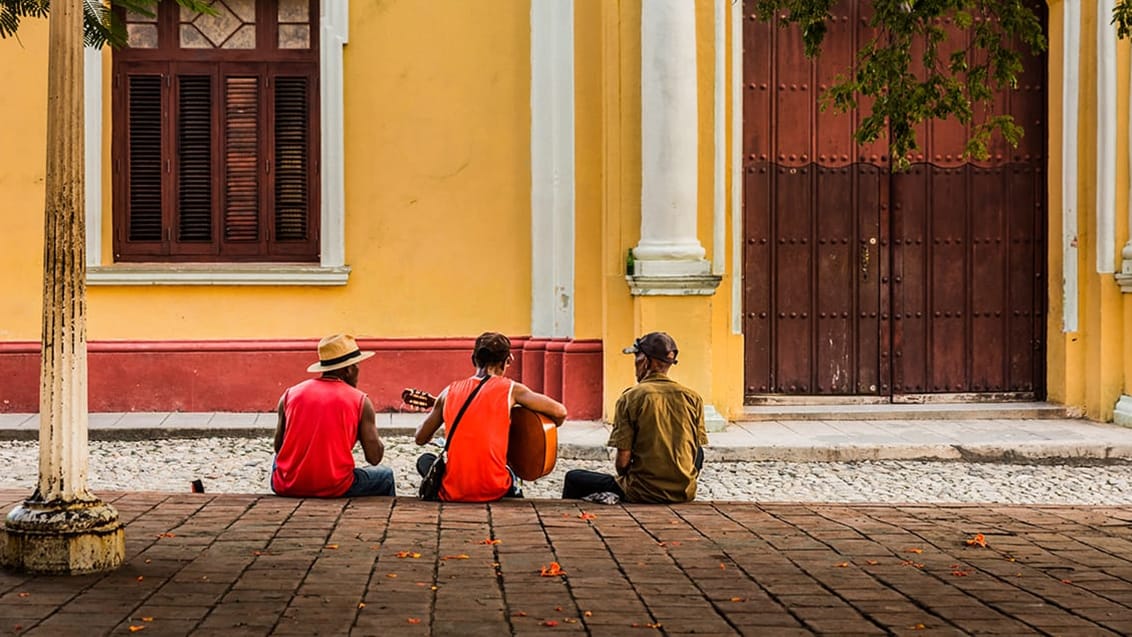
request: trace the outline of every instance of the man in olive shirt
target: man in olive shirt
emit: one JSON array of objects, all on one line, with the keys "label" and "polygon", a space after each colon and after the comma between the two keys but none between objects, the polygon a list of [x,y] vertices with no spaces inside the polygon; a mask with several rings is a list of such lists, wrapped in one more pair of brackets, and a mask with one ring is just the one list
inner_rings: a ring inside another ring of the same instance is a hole
[{"label": "man in olive shirt", "polygon": [[607,445],[618,450],[615,463],[617,476],[584,470],[571,470],[565,475],[563,498],[581,498],[599,493],[611,493],[628,502],[657,503],[677,503],[694,500],[696,493],[696,482],[702,462],[702,446],[707,443],[702,398],[695,392],[668,378],[667,372],[677,361],[678,350],[673,339],[665,332],[652,332],[638,339],[623,352],[634,354],[637,384],[625,391],[616,404],[614,424]]}]

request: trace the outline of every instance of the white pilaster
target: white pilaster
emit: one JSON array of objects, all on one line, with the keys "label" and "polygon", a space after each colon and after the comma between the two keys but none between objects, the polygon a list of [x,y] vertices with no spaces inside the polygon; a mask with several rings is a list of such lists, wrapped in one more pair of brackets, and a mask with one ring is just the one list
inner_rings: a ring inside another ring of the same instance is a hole
[{"label": "white pilaster", "polygon": [[531,239],[532,304],[531,335],[538,337],[572,337],[574,321],[575,202],[573,0],[534,0],[531,5]]},{"label": "white pilaster", "polygon": [[634,271],[628,278],[633,294],[712,294],[721,277],[712,274],[697,233],[697,179],[698,121],[695,4],[684,0],[651,0],[642,3],[641,50],[642,188],[640,241],[633,251]]},{"label": "white pilaster", "polygon": [[1078,331],[1078,297],[1079,293],[1078,252],[1078,165],[1080,65],[1080,4],[1076,2],[1063,2],[1064,16],[1062,98],[1062,189],[1063,321],[1062,330],[1067,333]]},{"label": "white pilaster", "polygon": [[732,275],[731,298],[731,329],[734,334],[741,334],[743,327],[743,187],[743,90],[742,85],[743,71],[742,2],[730,2],[731,96],[731,223]]},{"label": "white pilaster", "polygon": [[1096,271],[1102,274],[1113,273],[1115,268],[1115,207],[1117,104],[1117,59],[1115,27],[1109,23],[1108,16],[1112,16],[1114,0],[1098,0],[1097,43],[1098,48],[1097,59],[1097,137],[1096,212],[1097,216]]},{"label": "white pilaster", "polygon": [[1132,428],[1132,396],[1126,395],[1122,395],[1115,406],[1114,413],[1114,424]]},{"label": "white pilaster", "polygon": [[[1123,247],[1121,255],[1122,261],[1121,271],[1116,276],[1117,281],[1120,286],[1123,293],[1132,294],[1132,199],[1129,199],[1127,212],[1129,220],[1129,238]],[[1129,146],[1129,158],[1132,162],[1132,135],[1130,135]],[[1132,404],[1129,404],[1129,424],[1132,425]],[[1132,125],[1132,112],[1130,112],[1130,120],[1129,124]],[[1132,82],[1132,70],[1128,81]],[[1126,396],[1121,400],[1127,399],[1132,400],[1132,398]]]},{"label": "white pilaster", "polygon": [[84,130],[85,192],[86,250],[86,263],[88,267],[101,265],[102,199],[102,110],[103,95],[102,50],[97,48],[85,48],[83,62],[84,85],[83,108]]}]

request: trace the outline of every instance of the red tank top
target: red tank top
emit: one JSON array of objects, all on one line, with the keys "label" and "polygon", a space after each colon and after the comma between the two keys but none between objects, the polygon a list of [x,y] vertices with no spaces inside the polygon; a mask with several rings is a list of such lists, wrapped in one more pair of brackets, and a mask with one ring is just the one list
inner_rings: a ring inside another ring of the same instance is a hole
[{"label": "red tank top", "polygon": [[276,457],[272,481],[274,491],[280,495],[296,497],[340,497],[353,485],[355,462],[351,451],[357,441],[358,426],[365,394],[340,379],[315,378],[303,382],[287,390],[284,396],[285,429],[283,443]]},{"label": "red tank top", "polygon": [[[506,377],[494,376],[487,381],[470,403],[454,431],[460,435],[454,437],[449,448],[447,466],[439,497],[445,501],[482,502],[498,500],[507,492],[513,482],[507,466],[512,381]],[[481,379],[473,377],[450,384],[445,402],[443,417],[445,423],[451,423]]]}]

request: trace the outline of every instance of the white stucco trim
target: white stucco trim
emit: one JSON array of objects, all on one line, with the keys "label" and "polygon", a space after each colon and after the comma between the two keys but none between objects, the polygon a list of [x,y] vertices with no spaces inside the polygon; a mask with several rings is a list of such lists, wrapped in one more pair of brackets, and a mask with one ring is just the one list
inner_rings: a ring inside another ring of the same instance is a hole
[{"label": "white stucco trim", "polygon": [[744,238],[743,213],[743,106],[743,69],[742,2],[732,1],[730,5],[731,15],[731,145],[731,217],[732,247],[731,325],[732,333],[741,335],[743,328],[743,242]]},{"label": "white stucco trim", "polygon": [[102,96],[102,53],[89,51],[84,59],[86,172],[87,284],[95,285],[345,285],[351,269],[345,265],[345,211],[343,46],[348,42],[349,0],[321,0],[321,31],[319,76],[320,94],[320,264],[210,264],[201,267],[185,264],[159,263],[132,264],[102,263],[102,226],[103,214],[101,186],[104,174],[102,125],[105,102]]},{"label": "white stucco trim", "polygon": [[1062,247],[1063,264],[1062,281],[1063,307],[1062,332],[1076,332],[1078,328],[1078,297],[1079,293],[1078,252],[1078,220],[1079,102],[1080,80],[1079,74],[1080,56],[1080,4],[1076,2],[1063,2],[1064,29],[1063,44],[1062,95]]},{"label": "white stucco trim", "polygon": [[1113,273],[1115,269],[1115,206],[1117,107],[1117,53],[1115,27],[1109,23],[1107,16],[1112,16],[1114,0],[1098,0],[1097,41],[1098,50],[1097,91],[1098,110],[1097,139],[1096,211],[1097,217],[1096,272],[1103,274]]},{"label": "white stucco trim", "polygon": [[714,13],[713,134],[713,226],[711,272],[716,275],[721,275],[725,272],[726,254],[726,210],[727,206],[725,186],[726,166],[726,123],[725,119],[727,78],[726,73],[726,33],[725,28],[727,19],[726,4],[727,0],[715,0]]},{"label": "white stucco trim", "polygon": [[102,49],[84,48],[83,88],[84,92],[84,194],[86,245],[86,264],[88,268],[101,266],[102,205],[102,132],[103,96]]},{"label": "white stucco trim", "polygon": [[574,0],[534,0],[531,4],[531,96],[531,335],[537,337],[574,337],[575,185],[574,40]]}]

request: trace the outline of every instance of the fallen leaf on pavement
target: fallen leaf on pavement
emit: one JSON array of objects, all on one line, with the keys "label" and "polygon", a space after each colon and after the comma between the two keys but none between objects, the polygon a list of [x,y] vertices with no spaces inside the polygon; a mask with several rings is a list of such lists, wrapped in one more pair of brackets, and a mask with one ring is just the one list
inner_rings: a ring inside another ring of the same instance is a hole
[{"label": "fallen leaf on pavement", "polygon": [[586,617],[590,617],[592,616],[592,612],[588,610],[586,611],[584,611],[583,616]]},{"label": "fallen leaf on pavement", "polygon": [[394,555],[398,558],[412,558],[416,559],[421,557],[421,553],[417,552],[405,551],[399,551]]},{"label": "fallen leaf on pavement", "polygon": [[974,546],[976,545],[986,549],[987,543],[985,537],[981,532],[968,539],[964,543],[969,546]]},{"label": "fallen leaf on pavement", "polygon": [[18,597],[22,598],[26,598],[30,596],[30,593],[26,592],[18,592]]},{"label": "fallen leaf on pavement", "polygon": [[905,550],[905,552],[918,554],[922,554],[924,549],[920,548],[909,548]]},{"label": "fallen leaf on pavement", "polygon": [[1061,579],[1060,582],[1064,584],[1071,584],[1072,582],[1072,580],[1068,579]]},{"label": "fallen leaf on pavement", "polygon": [[161,533],[156,535],[157,538],[171,538],[175,537],[175,534],[171,533]]},{"label": "fallen leaf on pavement", "polygon": [[730,600],[732,602],[742,602],[746,601],[746,598],[742,597],[736,597],[738,596],[734,597],[731,597]]},{"label": "fallen leaf on pavement", "polygon": [[597,515],[587,512],[581,512],[577,517],[583,520],[589,520],[596,519]]},{"label": "fallen leaf on pavement", "polygon": [[325,547],[326,549],[335,550],[339,548],[339,544],[327,544]]},{"label": "fallen leaf on pavement", "polygon": [[470,559],[470,556],[466,554],[458,554],[456,555],[447,555],[441,558],[443,560],[453,560],[451,559],[459,560],[463,560]]},{"label": "fallen leaf on pavement", "polygon": [[910,625],[910,629],[915,630],[923,630],[926,628],[925,624],[919,623],[911,626]]},{"label": "fallen leaf on pavement", "polygon": [[129,630],[131,633],[140,631],[145,629],[146,627],[143,625],[130,625]]},{"label": "fallen leaf on pavement", "polygon": [[410,617],[406,619],[409,624],[420,624],[422,619],[414,617]]},{"label": "fallen leaf on pavement", "polygon": [[501,543],[500,539],[486,538],[480,541],[480,544],[491,545],[496,545]]},{"label": "fallen leaf on pavement", "polygon": [[360,609],[364,609],[366,605],[364,602],[359,602],[357,606]]},{"label": "fallen leaf on pavement", "polygon": [[837,567],[842,568],[846,568],[850,565],[849,564],[848,562],[841,562],[834,565]]},{"label": "fallen leaf on pavement", "polygon": [[562,570],[559,562],[552,562],[547,566],[540,567],[540,576],[547,577],[566,575],[566,571]]},{"label": "fallen leaf on pavement", "polygon": [[144,580],[144,576],[140,576],[140,575],[136,577],[136,581],[140,582]]},{"label": "fallen leaf on pavement", "polygon": [[154,618],[152,617],[143,617],[141,618],[143,622],[152,622]]},{"label": "fallen leaf on pavement", "polygon": [[388,573],[387,572],[386,577],[391,579],[396,578],[397,578],[398,575],[395,573]]},{"label": "fallen leaf on pavement", "polygon": [[545,626],[552,627],[558,626],[558,622],[554,620],[547,620],[543,622],[544,627]]},{"label": "fallen leaf on pavement", "polygon": [[524,611],[516,611],[511,614],[512,617],[526,617],[527,613]]},{"label": "fallen leaf on pavement", "polygon": [[876,560],[866,560],[866,564],[871,565],[876,565],[880,563]]}]

